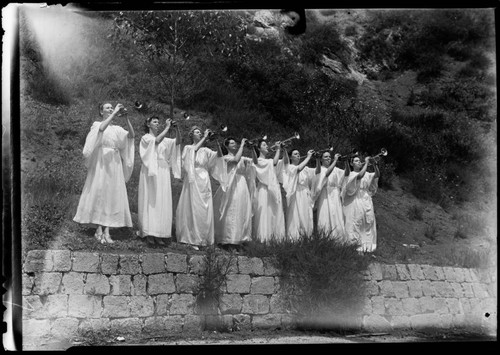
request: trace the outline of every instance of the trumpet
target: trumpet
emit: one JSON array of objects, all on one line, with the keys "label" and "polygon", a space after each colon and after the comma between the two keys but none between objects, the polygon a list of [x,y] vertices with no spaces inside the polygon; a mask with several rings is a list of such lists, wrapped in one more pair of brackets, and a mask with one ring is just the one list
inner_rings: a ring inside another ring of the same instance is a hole
[{"label": "trumpet", "polygon": [[[284,143],[291,141],[293,139],[300,139],[300,135],[296,132],[295,131],[294,136],[288,138],[280,142],[280,145],[284,145]],[[270,150],[274,151],[279,147],[277,146],[279,145],[275,144],[269,148]]]},{"label": "trumpet", "polygon": [[[141,110],[143,106],[143,103],[139,101],[135,101],[135,102],[133,107],[137,110]],[[118,116],[119,117],[129,114],[127,108],[124,107],[119,111]]]},{"label": "trumpet", "polygon": [[[186,113],[184,113],[184,121],[186,121],[190,119],[190,116]],[[176,126],[179,122],[178,120],[173,120],[171,123],[172,126]]]},{"label": "trumpet", "polygon": [[[314,155],[312,155],[316,158],[322,158],[320,157],[324,154],[322,153],[328,152],[333,153],[333,146],[330,147],[325,149],[317,150],[314,151]],[[300,158],[304,158],[308,156],[306,154],[305,156],[301,156]]]},{"label": "trumpet", "polygon": [[228,127],[225,125],[220,125],[220,126],[219,130],[214,131],[210,130],[208,137],[208,139],[212,139],[226,132],[227,132]]},{"label": "trumpet", "polygon": [[368,162],[368,166],[369,166],[373,165],[372,161],[378,162],[382,156],[387,156],[388,154],[388,153],[387,149],[383,148],[382,147],[380,153],[376,154],[375,156],[371,157],[370,161]]},{"label": "trumpet", "polygon": [[352,153],[349,153],[340,157],[339,160],[342,161],[350,159],[356,156],[359,156],[359,152],[354,148],[351,152]]},{"label": "trumpet", "polygon": [[253,138],[255,139],[247,140],[244,145],[253,146],[257,145],[259,140],[267,140],[267,135],[264,135],[264,136]]}]

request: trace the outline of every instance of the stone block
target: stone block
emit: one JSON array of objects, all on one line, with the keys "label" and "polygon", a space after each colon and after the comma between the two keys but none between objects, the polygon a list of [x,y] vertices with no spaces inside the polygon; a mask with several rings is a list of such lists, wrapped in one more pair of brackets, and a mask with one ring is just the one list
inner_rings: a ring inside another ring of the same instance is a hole
[{"label": "stone block", "polygon": [[438,296],[443,297],[455,297],[455,293],[452,287],[451,288],[451,284],[445,281],[437,281],[432,283],[435,289]]},{"label": "stone block", "polygon": [[147,294],[152,295],[170,293],[175,293],[176,289],[174,282],[173,274],[169,273],[164,274],[154,274],[148,276],[147,287]]},{"label": "stone block", "polygon": [[462,268],[462,269],[464,276],[464,281],[467,282],[474,282],[470,269],[464,268]]},{"label": "stone block", "polygon": [[456,277],[454,268],[452,267],[442,267],[442,269],[444,273],[445,280],[449,282],[454,282],[456,281]]},{"label": "stone block", "polygon": [[401,299],[410,297],[409,296],[409,291],[407,283],[403,281],[393,281],[392,284],[392,288],[396,298]]},{"label": "stone block", "polygon": [[379,282],[379,284],[381,295],[385,296],[386,297],[394,297],[396,296],[393,288],[393,282],[389,280],[383,280]]},{"label": "stone block", "polygon": [[383,264],[381,266],[382,276],[384,280],[398,281],[398,277],[395,265]]},{"label": "stone block", "polygon": [[30,295],[32,292],[33,287],[34,283],[34,279],[33,277],[23,273],[22,276],[22,295]]},{"label": "stone block", "polygon": [[198,275],[184,274],[177,274],[175,278],[176,289],[177,293],[197,293],[200,285],[200,278]]},{"label": "stone block", "polygon": [[432,313],[435,311],[436,307],[436,305],[433,297],[432,297],[425,296],[418,299],[420,304],[420,308],[422,313]]},{"label": "stone block", "polygon": [[146,295],[148,294],[146,289],[148,280],[148,277],[144,275],[133,275],[132,278],[132,283],[131,294],[134,295]]},{"label": "stone block", "polygon": [[120,319],[111,319],[109,325],[111,333],[115,336],[121,336],[125,337],[130,336],[135,337],[139,336],[142,332],[143,324],[143,319],[139,318],[124,318]]},{"label": "stone block", "polygon": [[167,334],[172,333],[178,333],[182,332],[183,325],[184,321],[182,316],[178,315],[173,315],[164,317],[164,328],[167,333]]},{"label": "stone block", "polygon": [[468,298],[472,298],[475,297],[473,289],[471,283],[463,282],[461,285],[463,292],[464,297]]},{"label": "stone block", "polygon": [[458,298],[446,298],[445,301],[448,309],[451,314],[463,314],[464,312],[461,303],[460,303]]},{"label": "stone block", "polygon": [[437,296],[437,293],[434,287],[434,283],[428,280],[423,280],[422,282],[421,280],[422,291],[424,296]]},{"label": "stone block", "polygon": [[43,272],[49,272],[53,270],[53,262],[52,255],[49,251],[43,250],[30,250],[27,254],[24,263],[24,273]]},{"label": "stone block", "polygon": [[233,317],[230,315],[206,315],[205,318],[205,330],[211,331],[228,332],[233,329]]},{"label": "stone block", "polygon": [[83,294],[84,286],[85,285],[84,280],[84,273],[74,272],[67,272],[62,277],[62,283],[61,292],[67,294]]},{"label": "stone block", "polygon": [[469,269],[470,277],[471,281],[470,282],[476,283],[480,282],[480,274],[478,270],[474,269]]},{"label": "stone block", "polygon": [[58,292],[61,284],[62,277],[61,273],[44,272],[42,273],[36,273],[34,279],[34,285],[32,293],[39,295],[43,295],[54,294]]},{"label": "stone block", "polygon": [[421,281],[417,280],[409,280],[411,281],[407,281],[406,283],[408,287],[409,296],[412,297],[422,297],[423,293],[422,288]]},{"label": "stone block", "polygon": [[449,311],[446,300],[448,300],[446,298],[438,297],[434,297],[434,302],[435,308],[434,312],[440,314],[445,314],[449,313]]},{"label": "stone block", "polygon": [[264,271],[264,275],[267,276],[278,276],[280,275],[280,271],[275,265],[273,258],[269,257],[263,257],[262,259]]},{"label": "stone block", "polygon": [[454,269],[456,281],[460,283],[465,281],[465,277],[463,268],[454,267],[453,269]]},{"label": "stone block", "polygon": [[384,304],[386,309],[386,314],[392,316],[399,316],[404,315],[402,303],[403,302],[399,299],[391,298],[387,298],[384,300]]},{"label": "stone block", "polygon": [[244,274],[251,275],[260,276],[264,275],[264,268],[262,260],[259,258],[254,257],[238,256],[238,270],[240,274]]},{"label": "stone block", "polygon": [[407,267],[410,274],[411,279],[414,280],[424,280],[425,278],[421,266],[417,264],[408,264]]},{"label": "stone block", "polygon": [[275,329],[280,327],[281,325],[281,315],[273,314],[268,314],[264,315],[256,315],[252,317],[252,328],[255,329]]},{"label": "stone block", "polygon": [[131,296],[103,296],[103,302],[104,306],[102,316],[112,318],[120,318],[118,317],[125,318],[130,317],[130,310],[128,302],[128,298]]},{"label": "stone block", "polygon": [[190,255],[188,263],[188,267],[189,273],[200,275],[204,273],[205,267],[205,259],[203,255]]},{"label": "stone block", "polygon": [[293,315],[287,314],[282,314],[281,317],[281,323],[282,329],[293,329],[296,325],[295,318]]},{"label": "stone block", "polygon": [[79,327],[79,332],[83,337],[87,331],[88,332],[100,333],[104,332],[110,328],[110,322],[109,318],[100,318],[94,319],[88,318],[90,319],[84,319],[80,322]]},{"label": "stone block", "polygon": [[119,255],[113,254],[102,254],[101,257],[101,273],[107,275],[114,275],[118,274],[119,266],[119,259],[120,259]]},{"label": "stone block", "polygon": [[57,339],[65,339],[70,340],[78,334],[79,320],[75,318],[58,318],[53,320],[50,331],[52,336]]},{"label": "stone block", "polygon": [[149,296],[132,296],[128,299],[130,310],[130,317],[151,317],[154,313],[154,304],[153,299]]},{"label": "stone block", "polygon": [[410,321],[411,328],[415,330],[420,330],[430,328],[441,328],[441,318],[439,314],[431,313],[426,314],[420,314],[414,315],[409,317]]},{"label": "stone block", "polygon": [[453,297],[460,298],[465,296],[464,293],[463,289],[460,283],[456,282],[451,282],[450,285],[453,291],[454,295]]},{"label": "stone block", "polygon": [[95,273],[99,272],[99,265],[100,259],[98,253],[82,252],[77,252],[73,252],[72,271],[78,272],[82,272]]},{"label": "stone block", "polygon": [[194,308],[196,305],[196,301],[195,297],[191,294],[173,294],[171,297],[169,315],[179,315],[194,314]]},{"label": "stone block", "polygon": [[40,338],[44,337],[49,336],[50,332],[50,322],[48,319],[38,320],[33,319],[29,319],[22,322],[23,343],[26,338]]},{"label": "stone block", "polygon": [[476,282],[472,282],[474,283],[471,283],[472,289],[476,298],[485,298],[489,297],[489,295],[486,287],[484,284]]},{"label": "stone block", "polygon": [[237,314],[233,316],[233,328],[235,331],[250,330],[252,325],[251,321],[251,317],[250,315],[242,314]]},{"label": "stone block", "polygon": [[132,284],[131,277],[130,275],[113,275],[109,276],[109,283],[111,288],[110,293],[110,295],[116,295],[114,296],[125,295],[131,295],[131,288]]},{"label": "stone block", "polygon": [[410,329],[411,327],[410,317],[408,316],[393,316],[390,322],[392,329],[397,330],[401,330]]},{"label": "stone block", "polygon": [[407,298],[400,301],[402,301],[402,305],[403,311],[405,315],[410,315],[417,314],[421,313],[421,309],[419,300],[415,298]]},{"label": "stone block", "polygon": [[403,281],[407,281],[412,279],[409,271],[406,264],[397,264],[395,265],[398,278],[399,280]]},{"label": "stone block", "polygon": [[380,289],[377,281],[373,281],[371,280],[365,282],[366,288],[365,287],[366,293],[366,294],[368,297],[381,295],[380,294]]},{"label": "stone block", "polygon": [[227,292],[230,293],[250,293],[251,281],[251,279],[249,275],[230,274],[227,277],[226,286],[227,284]]},{"label": "stone block", "polygon": [[22,310],[23,319],[45,318],[45,314],[44,307],[39,297],[41,296],[35,295],[22,296],[22,300],[23,312]]},{"label": "stone block", "polygon": [[378,281],[382,280],[383,279],[382,268],[381,264],[377,263],[372,263],[368,265],[368,269],[367,269],[370,274],[370,276],[371,280]]},{"label": "stone block", "polygon": [[187,255],[183,254],[173,253],[167,253],[166,256],[166,268],[168,272],[185,273],[187,273],[188,269],[187,260]]},{"label": "stone block", "polygon": [[48,295],[45,301],[43,308],[44,318],[63,318],[67,317],[68,313],[68,295],[56,294],[58,295]]},{"label": "stone block", "polygon": [[136,275],[141,273],[141,268],[140,263],[139,256],[134,254],[128,254],[126,255],[120,255],[119,260],[119,273],[121,274]]},{"label": "stone block", "polygon": [[150,254],[142,254],[141,257],[142,270],[144,274],[148,275],[152,274],[163,273],[166,271],[165,257],[163,253],[152,253]]},{"label": "stone block", "polygon": [[83,318],[100,318],[102,313],[102,296],[78,295],[69,295],[68,300],[68,317]]},{"label": "stone block", "polygon": [[252,280],[250,289],[250,293],[253,294],[273,294],[275,291],[275,282],[274,277],[270,277],[264,276],[262,277],[253,277]]},{"label": "stone block", "polygon": [[376,296],[371,298],[371,306],[372,310],[375,315],[382,315],[386,313],[385,306],[385,298],[382,296]]},{"label": "stone block", "polygon": [[279,313],[286,313],[291,310],[290,309],[289,301],[287,301],[285,297],[280,293],[276,293],[278,294],[273,294],[270,299],[270,313],[278,314]]},{"label": "stone block", "polygon": [[166,316],[158,316],[144,319],[143,333],[152,336],[166,337],[173,333],[178,333],[182,331],[182,318],[178,318],[179,316],[172,317]]},{"label": "stone block", "polygon": [[184,322],[182,332],[185,334],[195,333],[199,333],[203,331],[204,325],[204,316],[194,315],[185,315],[184,318]]},{"label": "stone block", "polygon": [[447,329],[451,327],[453,323],[453,318],[451,314],[440,314],[440,328],[444,328]]},{"label": "stone block", "polygon": [[243,302],[242,313],[249,314],[265,314],[269,312],[269,300],[267,296],[263,295],[247,295],[243,297]]},{"label": "stone block", "polygon": [[94,295],[108,295],[110,292],[110,286],[108,278],[104,275],[100,274],[88,274],[87,277],[84,288],[84,293]]},{"label": "stone block", "polygon": [[155,306],[156,304],[155,311],[155,315],[160,316],[164,315],[168,315],[168,314],[170,307],[171,302],[170,301],[170,296],[166,294],[161,294],[156,296],[155,297]]},{"label": "stone block", "polygon": [[68,250],[53,250],[52,252],[53,264],[53,271],[59,271],[61,272],[70,271],[72,266],[71,256],[71,252]]},{"label": "stone block", "polygon": [[364,316],[362,322],[362,328],[365,330],[369,332],[382,332],[387,331],[392,329],[392,327],[390,323],[386,318],[376,314],[372,315]]},{"label": "stone block", "polygon": [[237,314],[241,312],[242,306],[242,297],[238,294],[224,294],[221,296],[220,303],[220,310],[222,314]]}]

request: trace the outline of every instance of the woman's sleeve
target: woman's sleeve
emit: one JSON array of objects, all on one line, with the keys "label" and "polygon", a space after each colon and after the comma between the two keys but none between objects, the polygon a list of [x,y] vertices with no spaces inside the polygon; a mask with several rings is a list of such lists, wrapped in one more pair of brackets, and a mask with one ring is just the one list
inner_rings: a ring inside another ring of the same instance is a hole
[{"label": "woman's sleeve", "polygon": [[[283,184],[283,176],[285,168],[284,159],[279,159],[278,162],[274,168],[279,183]],[[287,164],[290,165],[292,164]]]},{"label": "woman's sleeve", "polygon": [[134,166],[134,157],[135,151],[134,138],[129,136],[127,131],[121,127],[117,126],[117,136],[119,137],[120,141],[118,145],[121,147],[120,152],[122,160],[122,164],[124,177],[126,183],[130,179]]},{"label": "woman's sleeve", "polygon": [[181,153],[180,144],[176,144],[176,138],[164,138],[161,144],[164,144],[166,149],[164,150],[166,155],[165,158],[168,161],[172,171],[174,178],[181,179]]},{"label": "woman's sleeve", "polygon": [[94,122],[86,138],[83,150],[83,154],[85,161],[85,165],[87,168],[89,167],[93,157],[93,154],[96,148],[101,145],[102,141],[103,132],[99,131],[99,128],[102,122]]},{"label": "woman's sleeve", "polygon": [[195,173],[194,168],[195,150],[193,145],[186,145],[183,150],[182,155],[182,169],[188,179],[189,183],[191,183],[195,182]]},{"label": "woman's sleeve", "polygon": [[297,166],[290,164],[285,168],[283,169],[282,180],[283,187],[286,193],[287,204],[289,204],[293,195],[295,194],[298,182],[298,176],[299,174]]},{"label": "woman's sleeve", "polygon": [[344,196],[353,196],[357,191],[359,187],[360,181],[357,179],[358,173],[354,172],[351,172],[347,178],[344,181],[343,187],[343,191],[342,191]]},{"label": "woman's sleeve", "polygon": [[155,139],[151,134],[147,134],[142,137],[140,142],[139,151],[142,163],[146,167],[148,176],[156,176],[158,167],[157,158],[157,150],[155,149],[156,143]]},{"label": "woman's sleeve", "polygon": [[377,193],[378,189],[378,178],[375,178],[375,173],[365,173],[366,179],[367,179],[368,189],[367,189],[370,196],[374,196]]},{"label": "woman's sleeve", "polygon": [[208,160],[208,169],[211,176],[219,182],[221,187],[223,191],[227,190],[228,179],[227,168],[227,163],[225,157],[218,157],[217,152],[214,151],[208,148],[204,147],[204,151],[206,152]]}]

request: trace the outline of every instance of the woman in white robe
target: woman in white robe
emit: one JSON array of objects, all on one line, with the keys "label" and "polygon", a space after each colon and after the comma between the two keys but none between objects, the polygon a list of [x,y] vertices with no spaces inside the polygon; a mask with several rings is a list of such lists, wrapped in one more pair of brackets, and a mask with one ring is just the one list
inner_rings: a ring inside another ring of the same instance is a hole
[{"label": "woman in white robe", "polygon": [[316,175],[314,179],[313,187],[315,204],[317,211],[317,231],[328,234],[330,238],[333,238],[342,241],[346,241],[345,226],[345,222],[342,205],[341,196],[341,190],[345,176],[345,171],[336,167],[337,162],[340,154],[335,154],[333,162],[331,162],[331,155],[329,151],[326,151],[321,154],[321,158],[317,157],[316,168]]},{"label": "woman in white robe", "polygon": [[125,183],[130,179],[134,164],[134,130],[127,115],[125,114],[128,131],[119,126],[111,124],[113,120],[120,112],[125,113],[123,104],[117,104],[114,109],[110,103],[100,105],[100,114],[103,120],[94,122],[87,136],[83,150],[83,154],[88,171],[86,180],[79,201],[76,214],[73,220],[77,223],[98,225],[94,237],[101,243],[114,243],[109,234],[109,227],[132,227],[132,222]]},{"label": "woman in white robe", "polygon": [[377,243],[376,221],[374,211],[372,196],[376,194],[378,187],[378,180],[380,173],[376,161],[373,160],[374,172],[368,172],[367,168],[370,157],[365,157],[365,163],[363,164],[358,156],[352,159],[353,172],[347,164],[346,168],[349,172],[344,188],[344,211],[346,219],[346,231],[349,240],[359,245],[358,251],[363,252],[372,252],[376,249]]},{"label": "woman in white robe", "polygon": [[218,181],[223,189],[226,190],[227,180],[227,167],[226,162],[222,157],[222,152],[217,140],[218,151],[216,152],[203,145],[205,141],[210,133],[209,129],[205,130],[203,137],[199,127],[193,126],[189,134],[192,139],[192,144],[184,147],[182,155],[183,186],[176,212],[176,237],[178,242],[191,245],[195,250],[199,250],[199,246],[208,246],[214,244],[214,219],[212,193],[210,177],[211,176]]},{"label": "woman in white robe", "polygon": [[227,149],[227,154],[223,157],[227,164],[227,174],[228,182],[226,191],[220,186],[217,190],[214,196],[215,236],[215,242],[224,248],[237,250],[239,246],[243,243],[251,240],[252,226],[252,202],[250,196],[249,184],[252,185],[250,177],[250,170],[252,167],[252,159],[242,156],[246,138],[242,138],[239,148],[236,141],[230,137],[225,140],[224,145]]},{"label": "woman in white robe", "polygon": [[139,181],[138,200],[138,210],[139,232],[141,238],[147,237],[148,244],[155,244],[164,245],[164,239],[172,237],[172,222],[173,218],[172,205],[171,170],[175,179],[181,179],[180,145],[181,141],[179,129],[176,128],[176,138],[165,138],[171,126],[172,119],[167,119],[164,130],[159,134],[159,118],[153,116],[147,119],[146,126],[148,132],[141,138],[140,147],[140,155],[142,163]]},{"label": "woman in white robe", "polygon": [[252,172],[257,179],[256,188],[253,198],[253,234],[254,238],[260,241],[265,242],[272,239],[280,240],[286,237],[286,233],[281,191],[278,179],[280,172],[279,157],[281,149],[281,143],[277,142],[278,147],[273,159],[266,159],[268,148],[267,142],[263,140],[259,140],[257,146],[252,149],[253,163],[253,167]]},{"label": "woman in white robe", "polygon": [[309,150],[305,159],[300,163],[300,153],[297,149],[291,150],[290,159],[287,151],[285,149],[284,158],[283,187],[286,193],[286,229],[288,238],[292,240],[297,240],[303,235],[311,235],[314,229],[313,212],[313,202],[310,187],[315,173],[315,169],[306,166],[315,152],[313,150]]}]

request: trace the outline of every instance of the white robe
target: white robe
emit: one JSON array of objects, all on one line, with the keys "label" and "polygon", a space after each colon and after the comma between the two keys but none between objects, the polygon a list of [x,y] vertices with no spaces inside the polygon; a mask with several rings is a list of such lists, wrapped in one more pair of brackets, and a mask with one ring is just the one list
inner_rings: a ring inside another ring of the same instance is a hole
[{"label": "white robe", "polygon": [[273,164],[273,159],[258,158],[258,164],[253,164],[253,172],[257,178],[256,189],[253,198],[253,209],[254,213],[253,220],[253,234],[255,239],[262,241],[267,241],[273,238],[279,239],[283,239],[286,235],[283,206],[282,201],[281,189],[278,181],[278,177],[281,173],[279,170],[280,164],[275,168]]},{"label": "white robe", "polygon": [[313,217],[313,202],[310,189],[311,183],[316,170],[305,166],[299,173],[297,165],[290,164],[284,169],[283,178],[283,187],[286,193],[286,199],[287,203],[286,210],[286,229],[288,238],[292,240],[297,240],[302,234],[309,235],[313,233],[314,226]]},{"label": "white robe", "polygon": [[220,185],[214,196],[215,237],[216,243],[225,244],[240,244],[243,242],[251,240],[252,226],[252,202],[250,196],[249,182],[250,176],[249,170],[252,168],[252,160],[243,156],[236,164],[233,153],[229,153],[223,157],[227,162],[228,178],[228,183],[226,192]]},{"label": "white robe", "polygon": [[376,249],[377,239],[376,222],[372,198],[376,193],[378,189],[378,178],[374,178],[375,173],[366,172],[361,179],[357,179],[358,173],[352,171],[348,177],[345,184],[344,211],[346,219],[346,230],[349,240],[354,241],[360,244],[360,250],[372,252]]},{"label": "white robe", "polygon": [[325,233],[329,233],[331,237],[342,241],[346,241],[345,222],[342,205],[341,196],[341,190],[345,176],[344,175],[344,170],[334,167],[328,178],[326,175],[327,167],[321,166],[321,172],[314,177],[313,189],[313,193],[317,210],[317,230]]},{"label": "white robe", "polygon": [[225,160],[221,157],[217,157],[217,152],[205,147],[200,147],[196,153],[193,145],[186,145],[183,150],[182,155],[183,185],[176,212],[176,236],[178,242],[194,245],[212,245],[214,242],[214,219],[212,193],[210,175],[218,181],[225,191],[227,184],[227,166]]},{"label": "white robe", "polygon": [[76,214],[73,220],[77,223],[99,225],[110,227],[132,227],[132,222],[125,183],[130,179],[134,164],[134,139],[128,137],[128,132],[119,126],[109,124],[104,131],[98,131],[102,121],[95,121],[92,126],[87,136],[83,150],[83,154],[88,171],[86,180],[79,201]]},{"label": "white robe", "polygon": [[148,133],[143,136],[140,143],[140,155],[142,163],[139,181],[138,200],[138,212],[139,228],[141,237],[150,236],[161,238],[170,238],[172,235],[172,219],[173,218],[172,207],[171,170],[175,178],[180,179],[181,175],[180,149],[180,145],[176,144],[176,139],[164,138],[160,143],[156,144],[156,137]]}]

